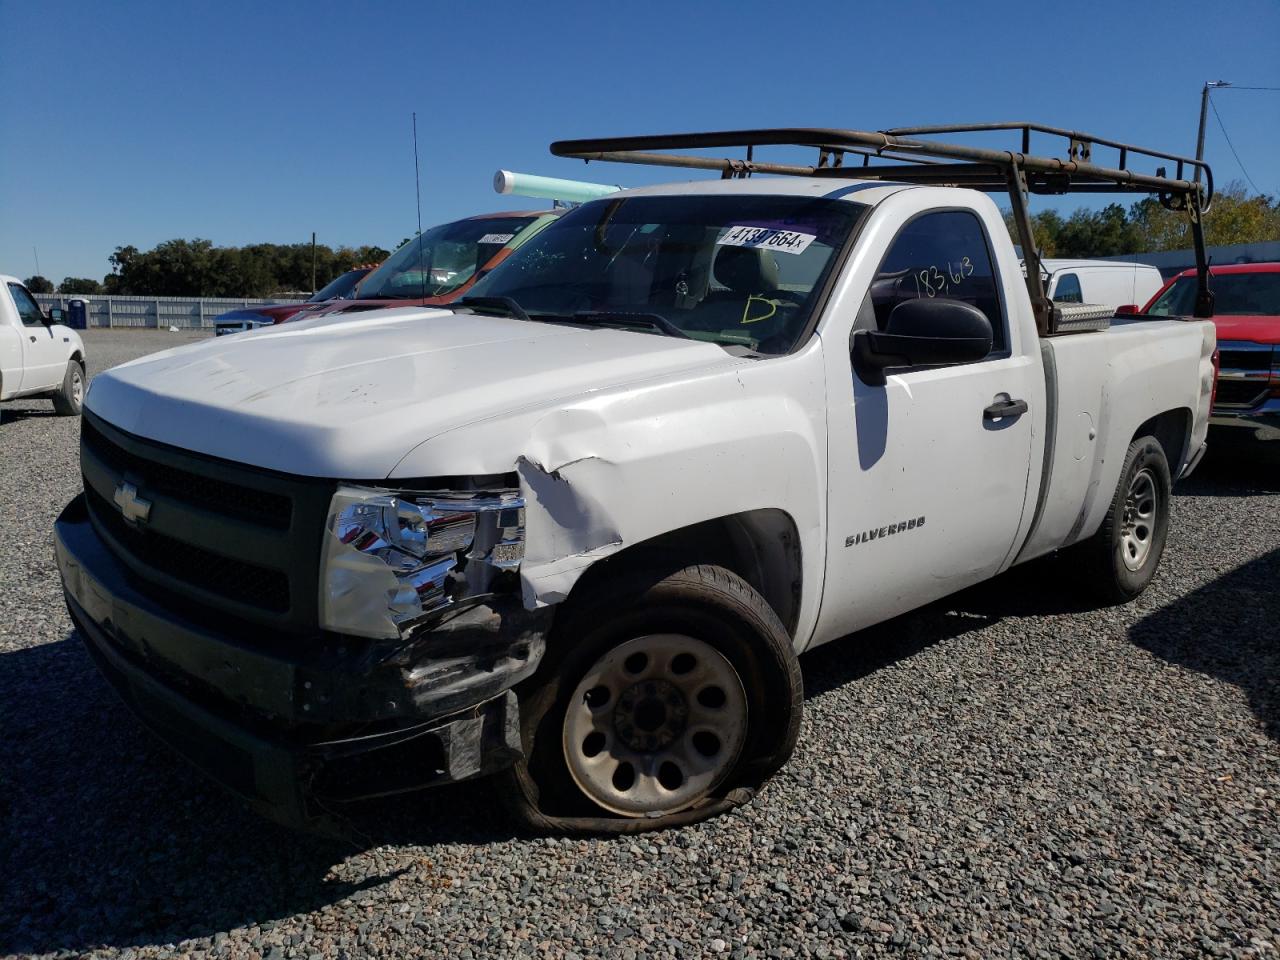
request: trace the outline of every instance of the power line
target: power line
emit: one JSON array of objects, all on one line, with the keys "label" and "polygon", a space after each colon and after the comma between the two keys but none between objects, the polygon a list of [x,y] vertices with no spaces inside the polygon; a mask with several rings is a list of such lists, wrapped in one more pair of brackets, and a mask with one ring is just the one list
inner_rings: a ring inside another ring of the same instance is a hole
[{"label": "power line", "polygon": [[1230,149],[1246,179],[1258,194],[1263,194],[1251,178],[1243,164],[1226,130],[1218,110],[1211,98],[1209,102],[1215,117]]},{"label": "power line", "polygon": [[1258,86],[1240,86],[1232,84],[1230,89],[1241,90],[1270,91],[1280,91],[1280,87]]}]

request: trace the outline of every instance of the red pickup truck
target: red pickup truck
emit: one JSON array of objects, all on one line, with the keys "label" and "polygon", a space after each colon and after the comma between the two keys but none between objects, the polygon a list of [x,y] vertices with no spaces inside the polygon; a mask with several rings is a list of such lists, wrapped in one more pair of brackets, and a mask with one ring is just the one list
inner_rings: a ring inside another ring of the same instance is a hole
[{"label": "red pickup truck", "polygon": [[[1220,362],[1212,423],[1258,425],[1280,428],[1280,262],[1211,266],[1211,285],[1215,298],[1213,321],[1216,327]],[[1191,316],[1196,290],[1195,269],[1189,269],[1171,279],[1140,312],[1155,316]]]},{"label": "red pickup truck", "polygon": [[509,212],[479,215],[432,227],[406,243],[363,281],[352,299],[343,300],[296,315],[292,319],[310,319],[324,314],[356,312],[396,306],[435,306],[450,303],[464,296],[481,277],[500,263],[516,249],[563,213],[561,209]]}]

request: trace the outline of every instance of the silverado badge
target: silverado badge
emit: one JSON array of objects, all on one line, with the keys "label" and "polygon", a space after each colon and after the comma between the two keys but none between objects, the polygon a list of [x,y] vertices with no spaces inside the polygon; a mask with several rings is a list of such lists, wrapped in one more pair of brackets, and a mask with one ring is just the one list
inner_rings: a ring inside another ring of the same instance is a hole
[{"label": "silverado badge", "polygon": [[925,516],[920,517],[851,535],[846,538],[845,545],[847,547],[911,530],[921,528],[925,523]]}]

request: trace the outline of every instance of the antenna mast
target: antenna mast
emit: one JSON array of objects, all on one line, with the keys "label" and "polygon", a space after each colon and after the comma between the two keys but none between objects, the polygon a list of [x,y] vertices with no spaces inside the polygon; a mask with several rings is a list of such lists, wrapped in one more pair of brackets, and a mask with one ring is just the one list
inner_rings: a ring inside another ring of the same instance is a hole
[{"label": "antenna mast", "polygon": [[425,285],[426,287],[425,264],[422,259],[420,177],[420,171],[416,125],[416,111],[411,113],[413,134],[415,171],[415,189],[417,213],[417,233],[416,240],[418,247],[420,282],[420,294],[422,299],[426,299]]},{"label": "antenna mast", "polygon": [[418,147],[418,142],[416,128],[416,112],[412,112],[412,119],[415,171],[415,188],[417,211],[417,231],[420,236],[421,233],[421,209],[420,186],[420,173]]}]

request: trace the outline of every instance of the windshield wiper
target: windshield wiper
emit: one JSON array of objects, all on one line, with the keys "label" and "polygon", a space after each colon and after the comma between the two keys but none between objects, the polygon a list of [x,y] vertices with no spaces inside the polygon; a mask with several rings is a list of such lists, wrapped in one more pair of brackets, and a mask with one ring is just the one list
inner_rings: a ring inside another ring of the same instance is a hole
[{"label": "windshield wiper", "polygon": [[468,307],[478,311],[498,311],[502,314],[528,322],[532,319],[516,300],[510,297],[502,296],[476,296],[474,297],[464,297],[455,302],[457,306]]},{"label": "windshield wiper", "polygon": [[660,314],[649,312],[603,311],[585,310],[574,313],[571,322],[612,327],[623,329],[646,328],[677,338],[691,339],[685,331]]},{"label": "windshield wiper", "polygon": [[460,298],[453,306],[470,308],[479,312],[495,312],[525,321],[535,321],[636,330],[645,329],[678,338],[691,339],[687,333],[660,314],[649,312],[609,311],[583,310],[570,315],[540,313],[531,315],[513,298],[505,296],[476,296]]}]

